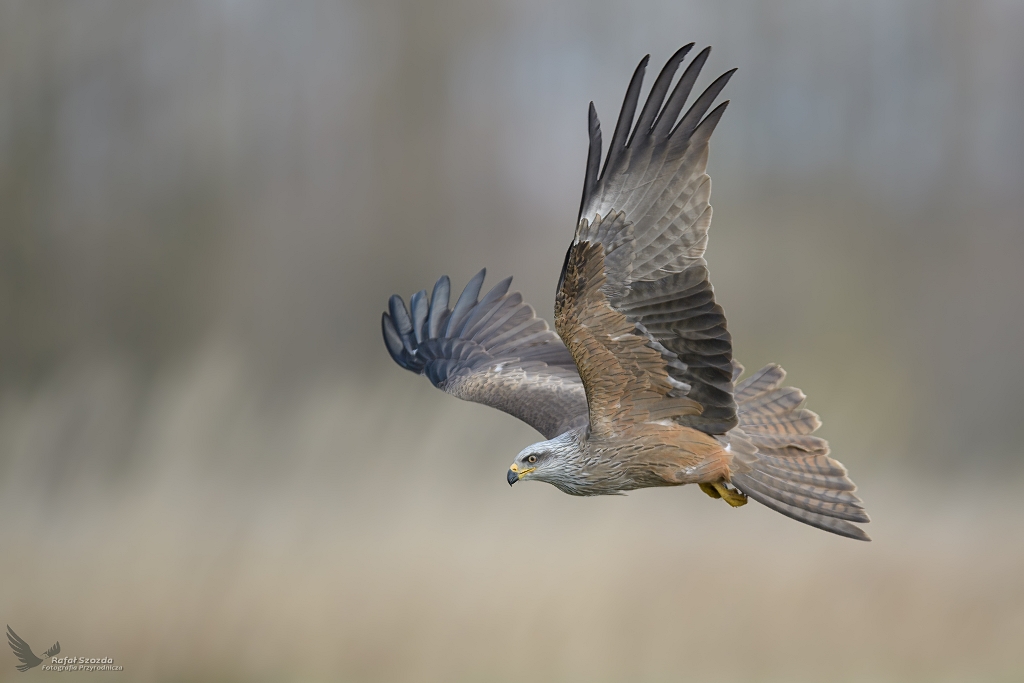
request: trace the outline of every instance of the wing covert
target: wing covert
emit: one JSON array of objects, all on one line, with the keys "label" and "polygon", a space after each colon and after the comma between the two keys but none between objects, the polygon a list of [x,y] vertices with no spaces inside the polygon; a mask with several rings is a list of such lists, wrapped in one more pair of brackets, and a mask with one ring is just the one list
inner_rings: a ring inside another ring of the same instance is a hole
[{"label": "wing covert", "polygon": [[[695,401],[679,394],[678,390],[687,388],[669,376],[663,355],[635,332],[633,324],[611,306],[606,295],[606,260],[604,246],[598,242],[582,242],[571,246],[555,306],[556,328],[575,360],[586,391],[591,434],[609,436],[629,429],[634,424],[699,414],[701,408]],[[607,261],[614,261],[614,254],[609,254]]]}]

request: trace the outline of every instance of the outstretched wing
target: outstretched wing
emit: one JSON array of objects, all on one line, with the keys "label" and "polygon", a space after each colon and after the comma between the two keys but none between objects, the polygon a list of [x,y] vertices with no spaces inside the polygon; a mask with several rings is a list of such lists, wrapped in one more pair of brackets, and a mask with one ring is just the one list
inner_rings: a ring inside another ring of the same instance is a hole
[{"label": "outstretched wing", "polygon": [[[714,81],[680,118],[683,107],[711,48],[705,49],[690,63],[669,95],[670,83],[692,44],[674,54],[658,76],[634,126],[634,118],[648,56],[641,61],[630,83],[601,172],[601,129],[592,103],[589,117],[590,145],[578,227],[565,261],[603,258],[602,304],[622,318],[626,327],[615,317],[615,336],[631,335],[641,341],[613,351],[632,356],[619,364],[641,367],[648,376],[637,381],[664,388],[660,373],[668,374],[671,394],[684,394],[702,406],[699,412],[685,412],[673,418],[679,423],[713,434],[722,434],[737,425],[736,404],[733,396],[731,339],[722,308],[715,301],[704,254],[711,217],[709,176],[705,173],[709,139],[726,108],[727,102],[706,113],[735,70],[729,71]],[[594,295],[576,285],[565,291],[561,281],[559,297]],[[572,324],[564,331],[556,321],[556,327],[571,350],[575,346],[565,335],[579,333]],[[652,351],[661,359],[656,371],[651,362],[640,346]],[[582,366],[592,360],[576,357],[585,381],[592,374]],[[585,325],[608,323],[613,319],[605,313]],[[563,311],[575,310],[579,304],[566,301]],[[595,340],[606,331],[594,328]],[[602,245],[601,252],[586,245]]]},{"label": "outstretched wing", "polygon": [[390,355],[402,367],[427,377],[437,387],[457,397],[497,408],[531,425],[547,438],[552,438],[575,426],[587,423],[587,404],[584,389],[572,357],[559,339],[517,292],[508,293],[512,277],[501,281],[478,301],[485,274],[484,268],[469,282],[451,311],[449,307],[450,279],[445,275],[437,281],[430,296],[423,290],[411,296],[408,310],[400,296],[393,295],[382,321],[384,340]]},{"label": "outstretched wing", "polygon": [[[605,247],[599,242],[583,241],[570,248],[555,306],[556,328],[574,358],[586,389],[591,433],[597,436],[607,436],[626,430],[634,424],[700,414],[700,406],[693,400],[677,394],[684,388],[668,374],[664,359],[620,312],[611,307],[604,291],[607,287]],[[606,261],[615,260],[614,249]]]},{"label": "outstretched wing", "polygon": [[45,657],[53,657],[60,653],[60,644],[58,640],[54,645],[49,648],[44,654]]},{"label": "outstretched wing", "polygon": [[23,672],[40,664],[43,660],[34,654],[28,644],[7,625],[7,636],[9,644],[17,658],[23,663],[15,667],[20,671]]}]

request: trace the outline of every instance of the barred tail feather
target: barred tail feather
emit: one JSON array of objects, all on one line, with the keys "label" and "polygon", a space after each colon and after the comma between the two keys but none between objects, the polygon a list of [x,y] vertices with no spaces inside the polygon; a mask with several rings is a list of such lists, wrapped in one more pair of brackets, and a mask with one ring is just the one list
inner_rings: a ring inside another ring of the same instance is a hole
[{"label": "barred tail feather", "polygon": [[781,387],[786,372],[778,365],[769,365],[737,385],[735,390],[739,425],[727,435],[734,457],[731,483],[749,497],[791,518],[835,534],[866,541],[871,539],[856,523],[870,522],[862,502],[854,493],[856,489],[842,464],[830,457],[827,441],[811,435],[821,424],[816,414],[800,407],[806,397],[798,388]]}]

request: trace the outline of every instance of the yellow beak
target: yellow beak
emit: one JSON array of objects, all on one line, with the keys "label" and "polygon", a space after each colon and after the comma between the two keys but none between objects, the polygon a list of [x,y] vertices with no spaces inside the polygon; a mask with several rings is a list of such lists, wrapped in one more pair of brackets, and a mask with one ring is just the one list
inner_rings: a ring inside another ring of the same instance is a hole
[{"label": "yellow beak", "polygon": [[507,476],[507,480],[510,486],[517,482],[520,479],[527,474],[534,471],[537,468],[529,468],[520,470],[517,464],[513,463],[509,469]]}]

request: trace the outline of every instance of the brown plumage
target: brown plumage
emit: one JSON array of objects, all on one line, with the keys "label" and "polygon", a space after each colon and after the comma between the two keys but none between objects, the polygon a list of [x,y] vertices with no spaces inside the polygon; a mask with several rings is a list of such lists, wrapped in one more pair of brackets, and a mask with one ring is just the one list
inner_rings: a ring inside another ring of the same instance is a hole
[{"label": "brown plumage", "polygon": [[439,280],[431,297],[420,291],[410,299],[411,312],[396,295],[382,321],[386,346],[398,364],[429,377],[436,386],[458,397],[496,407],[533,425],[548,439],[523,449],[509,470],[508,482],[537,478],[574,495],[616,494],[638,488],[696,483],[709,495],[739,507],[750,497],[794,519],[843,536],[869,540],[858,525],[869,520],[842,465],[829,456],[828,443],[811,434],[821,425],[817,415],[801,407],[805,397],[798,389],[781,386],[785,372],[771,364],[736,386],[742,367],[734,360],[724,312],[716,302],[703,255],[711,219],[710,180],[705,172],[709,139],[728,102],[707,113],[733,71],[716,80],[679,116],[711,48],[698,53],[669,93],[673,77],[692,45],[675,53],[656,80],[634,126],[634,120],[647,59],[641,60],[628,89],[602,169],[600,128],[592,103],[590,110],[590,145],[578,224],[566,256],[555,299],[556,337],[504,280],[479,300],[484,271],[473,278],[450,312],[448,279]]}]

